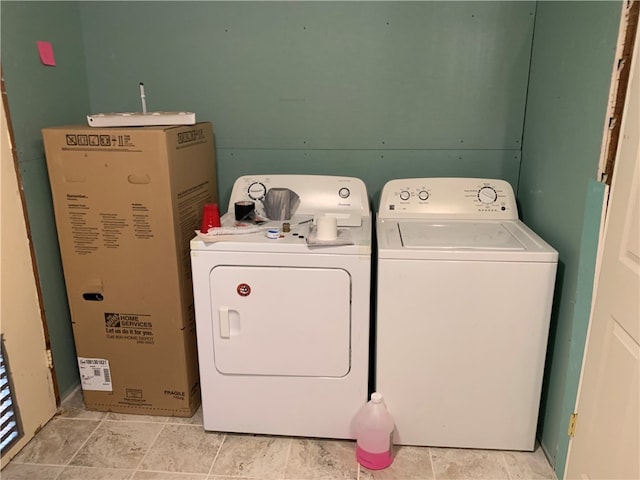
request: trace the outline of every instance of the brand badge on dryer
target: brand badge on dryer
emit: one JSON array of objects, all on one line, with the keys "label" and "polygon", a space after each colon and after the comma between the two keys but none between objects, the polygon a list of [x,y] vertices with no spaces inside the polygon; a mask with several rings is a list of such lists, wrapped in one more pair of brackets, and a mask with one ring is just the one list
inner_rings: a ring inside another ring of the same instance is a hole
[{"label": "brand badge on dryer", "polygon": [[251,292],[251,288],[248,284],[244,283],[242,283],[238,285],[236,290],[239,295],[244,297],[248,296]]}]

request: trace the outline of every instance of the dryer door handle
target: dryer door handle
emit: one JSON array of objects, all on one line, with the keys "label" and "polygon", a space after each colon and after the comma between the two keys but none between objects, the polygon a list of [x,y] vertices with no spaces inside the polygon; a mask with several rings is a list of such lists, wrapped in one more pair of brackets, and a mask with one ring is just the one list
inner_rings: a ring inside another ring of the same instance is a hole
[{"label": "dryer door handle", "polygon": [[219,316],[220,338],[230,338],[229,308],[227,307],[219,307]]}]

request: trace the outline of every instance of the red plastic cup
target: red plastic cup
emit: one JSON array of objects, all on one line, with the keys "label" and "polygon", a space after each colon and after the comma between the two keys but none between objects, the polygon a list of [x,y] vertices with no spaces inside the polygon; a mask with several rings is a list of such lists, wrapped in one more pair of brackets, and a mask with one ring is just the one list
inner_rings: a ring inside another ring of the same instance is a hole
[{"label": "red plastic cup", "polygon": [[203,208],[203,213],[201,226],[200,231],[201,233],[206,234],[210,228],[217,227],[221,227],[219,209],[218,204],[214,203],[206,203]]}]

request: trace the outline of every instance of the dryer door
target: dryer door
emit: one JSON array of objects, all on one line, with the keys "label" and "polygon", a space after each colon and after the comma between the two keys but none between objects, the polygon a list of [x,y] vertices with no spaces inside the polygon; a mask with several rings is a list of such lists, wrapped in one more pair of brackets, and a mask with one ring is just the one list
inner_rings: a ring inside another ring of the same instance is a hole
[{"label": "dryer door", "polygon": [[217,266],[210,272],[214,358],[216,369],[224,374],[343,377],[350,370],[350,297],[351,293],[350,276],[345,270],[332,268],[274,267],[258,266]]}]

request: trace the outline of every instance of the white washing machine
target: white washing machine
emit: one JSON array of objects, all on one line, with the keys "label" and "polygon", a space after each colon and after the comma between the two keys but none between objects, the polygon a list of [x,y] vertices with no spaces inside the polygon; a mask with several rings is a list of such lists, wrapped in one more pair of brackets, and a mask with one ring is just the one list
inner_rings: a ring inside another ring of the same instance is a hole
[{"label": "white washing machine", "polygon": [[391,180],[382,190],[376,224],[378,245],[376,344],[376,390],[382,393],[396,422],[395,443],[411,445],[532,451],[534,446],[558,254],[518,218],[515,196],[510,185],[502,180],[463,178],[414,178]]},{"label": "white washing machine", "polygon": [[[299,205],[289,222],[291,231],[286,232],[282,221],[269,221],[261,226],[282,229],[277,238],[268,238],[264,231],[220,237],[220,241],[208,242],[198,236],[191,241],[191,254],[201,386],[205,430],[334,438],[353,438],[350,424],[355,413],[367,400],[368,388],[371,264],[371,217],[366,187],[361,180],[350,177],[303,175],[256,175],[239,177],[233,186],[228,211],[221,219],[222,227],[235,225],[235,202],[255,201],[257,216],[266,218],[264,203],[270,192],[291,191],[299,198]],[[317,216],[325,214],[337,217],[338,243],[310,247],[307,242]]]}]

